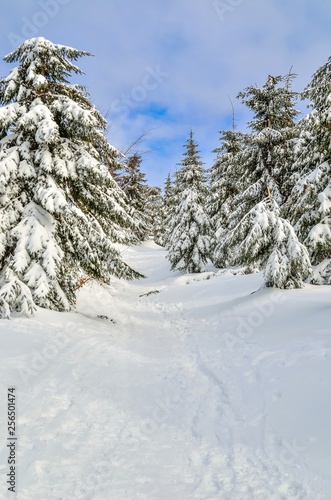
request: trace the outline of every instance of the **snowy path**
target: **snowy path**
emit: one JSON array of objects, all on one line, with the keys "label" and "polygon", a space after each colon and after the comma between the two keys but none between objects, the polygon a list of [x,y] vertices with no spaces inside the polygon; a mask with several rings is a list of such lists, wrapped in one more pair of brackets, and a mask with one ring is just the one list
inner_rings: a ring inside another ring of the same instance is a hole
[{"label": "snowy path", "polygon": [[[331,348],[329,323],[331,298],[329,287],[308,287],[303,290],[287,292],[260,290],[260,275],[249,276],[215,275],[211,272],[192,276],[170,273],[164,251],[150,242],[138,248],[128,250],[124,258],[150,277],[130,284],[117,281],[111,289],[90,284],[82,293],[78,302],[78,314],[62,314],[40,310],[35,318],[0,322],[2,352],[0,372],[3,398],[8,385],[15,385],[18,393],[18,500],[66,499],[163,500],[246,500],[330,499],[331,495],[330,453],[331,449],[330,414],[330,358]],[[7,473],[5,440],[1,440],[1,472]],[[6,408],[2,406],[1,421],[4,430]],[[160,293],[140,296],[155,289]],[[14,498],[4,492],[1,498]],[[3,480],[1,492],[7,488]]]}]

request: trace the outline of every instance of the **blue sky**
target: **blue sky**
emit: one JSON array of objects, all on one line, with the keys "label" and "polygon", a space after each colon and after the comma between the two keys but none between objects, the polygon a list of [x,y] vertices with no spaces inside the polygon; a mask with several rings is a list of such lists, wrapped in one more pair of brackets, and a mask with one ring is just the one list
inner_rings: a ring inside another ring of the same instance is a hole
[{"label": "blue sky", "polygon": [[[236,98],[237,93],[250,85],[263,85],[268,75],[286,74],[291,66],[298,76],[292,88],[300,92],[308,82],[316,69],[326,61],[331,54],[331,4],[324,0],[96,0],[13,0],[2,5],[0,54],[4,56],[23,40],[32,36],[43,36],[56,43],[68,45],[91,52],[95,57],[85,58],[78,63],[85,73],[78,81],[87,86],[93,102],[107,117],[109,125],[108,138],[110,143],[123,150],[144,132],[149,131],[139,147],[143,155],[142,169],[146,172],[149,183],[162,186],[168,173],[174,171],[183,154],[183,145],[192,127],[206,167],[211,167],[214,157],[212,150],[218,146],[219,130],[231,127],[231,108],[229,96],[234,104],[237,129],[245,130],[249,114]],[[6,76],[11,66],[0,61],[1,76]],[[297,107],[305,114],[307,110],[305,104],[299,102]]]}]

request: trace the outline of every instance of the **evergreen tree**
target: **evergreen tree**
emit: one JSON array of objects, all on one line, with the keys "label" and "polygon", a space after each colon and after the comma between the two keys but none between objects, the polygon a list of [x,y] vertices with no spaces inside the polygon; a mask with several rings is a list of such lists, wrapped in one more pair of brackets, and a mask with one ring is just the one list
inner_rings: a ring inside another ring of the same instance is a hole
[{"label": "evergreen tree", "polygon": [[205,204],[207,192],[205,184],[206,180],[206,175],[203,169],[197,149],[197,144],[193,139],[193,133],[191,130],[189,138],[185,145],[186,149],[183,160],[178,164],[182,167],[176,174],[178,200],[169,233],[168,244],[169,253],[168,258],[171,264],[171,270],[177,269],[189,273],[195,273],[202,272],[209,256],[210,244],[210,222],[205,210]]},{"label": "evergreen tree", "polygon": [[76,291],[82,278],[88,276],[108,283],[113,275],[129,279],[140,276],[123,261],[113,242],[129,243],[132,239],[133,222],[129,217],[124,195],[102,161],[117,163],[117,152],[107,141],[104,134],[106,122],[89,100],[88,95],[83,87],[69,84],[68,76],[82,72],[73,62],[89,53],[65,46],[54,44],[43,38],[33,38],[23,43],[5,58],[6,62],[19,64],[7,77],[0,80],[0,213],[0,304],[2,317],[9,317],[11,310],[32,314],[36,305],[57,310],[69,310],[75,302]]},{"label": "evergreen tree", "polygon": [[151,228],[151,234],[154,238],[154,242],[162,246],[163,234],[162,209],[163,203],[163,199],[162,195],[161,188],[157,186],[149,186],[146,191],[146,197],[145,212]]},{"label": "evergreen tree", "polygon": [[255,113],[253,119],[249,124],[253,133],[244,154],[244,160],[243,168],[246,174],[247,189],[241,196],[251,195],[252,201],[246,203],[254,205],[266,196],[266,186],[268,186],[273,198],[280,204],[285,202],[289,194],[284,189],[294,157],[294,150],[297,134],[297,128],[295,120],[298,115],[295,105],[297,94],[289,89],[294,75],[289,74],[284,77],[280,76],[275,77],[269,76],[266,83],[261,89],[254,87],[249,87],[242,92],[238,96],[246,106]]},{"label": "evergreen tree", "polygon": [[176,203],[175,194],[175,187],[169,173],[165,182],[164,187],[164,192],[162,201],[161,212],[161,224],[158,239],[158,244],[167,248],[168,248],[169,238],[170,235],[169,230],[173,220]]},{"label": "evergreen tree", "polygon": [[228,218],[231,211],[233,197],[239,194],[240,178],[240,170],[238,167],[239,156],[242,151],[244,142],[245,135],[232,129],[231,131],[221,131],[220,134],[221,145],[213,151],[218,154],[210,172],[210,188],[207,200],[207,208],[211,223],[212,231],[211,245],[213,250],[218,242],[223,238],[228,226]]},{"label": "evergreen tree", "polygon": [[[237,194],[231,198],[226,208],[227,212],[227,230],[231,230],[239,224],[242,219],[249,211],[269,194],[280,205],[286,201],[288,194],[285,181],[288,177],[288,173],[293,162],[295,141],[297,131],[296,124],[294,120],[298,113],[294,107],[294,99],[296,94],[290,90],[292,75],[280,76],[275,77],[269,76],[265,85],[261,88],[249,87],[237,96],[255,113],[250,125],[253,134],[245,136],[246,147],[235,156],[236,174],[236,186]],[[213,255],[214,264],[220,267],[224,267],[223,245],[221,240],[216,245]]]},{"label": "evergreen tree", "polygon": [[309,99],[312,110],[306,118],[301,121],[301,130],[293,176],[296,182],[284,211],[290,219],[300,239],[308,248],[314,268],[312,282],[318,284],[331,284],[331,183],[330,179],[331,171],[331,107],[329,98],[331,91],[331,57],[326,64],[319,68],[313,76],[311,81],[303,93],[303,98]]},{"label": "evergreen tree", "polygon": [[263,270],[266,287],[289,288],[301,288],[311,271],[311,267],[307,250],[304,245],[300,243],[293,228],[288,221],[280,217],[278,203],[268,198],[258,204],[245,215],[239,224],[226,235],[223,242],[227,265],[234,266],[239,265],[247,266],[247,272]]},{"label": "evergreen tree", "polygon": [[141,170],[141,165],[142,157],[137,153],[135,153],[129,157],[127,162],[124,167],[125,174],[121,176],[119,183],[127,197],[130,206],[132,210],[131,214],[136,224],[136,228],[135,233],[139,241],[142,241],[148,238],[152,231],[151,222],[146,212],[147,194],[148,188],[146,184],[146,175]]}]

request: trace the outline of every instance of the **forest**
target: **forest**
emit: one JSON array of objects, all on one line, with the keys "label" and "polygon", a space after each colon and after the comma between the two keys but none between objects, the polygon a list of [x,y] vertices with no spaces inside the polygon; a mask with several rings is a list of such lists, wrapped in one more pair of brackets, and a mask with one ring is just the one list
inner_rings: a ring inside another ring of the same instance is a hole
[{"label": "forest", "polygon": [[[245,274],[263,271],[265,286],[283,289],[301,288],[306,281],[312,284],[330,284],[331,258],[329,151],[330,147],[330,59],[317,70],[301,95],[291,90],[295,74],[268,76],[263,87],[251,86],[239,93],[238,99],[254,114],[247,131],[241,132],[233,125],[231,130],[221,130],[213,166],[203,165],[199,153],[199,146],[191,129],[174,177],[169,174],[163,189],[147,184],[139,151],[120,152],[106,139],[107,121],[91,102],[85,87],[71,83],[71,78],[82,73],[75,61],[89,53],[51,42],[40,37],[27,40],[4,58],[7,63],[18,63],[0,82],[0,301],[2,318],[9,318],[12,311],[32,316],[37,306],[67,312],[75,306],[77,292],[89,279],[110,284],[113,277],[128,279],[143,278],[142,274],[126,263],[121,252],[121,245],[133,245],[152,237],[157,244],[166,248],[171,269],[189,273],[201,273],[209,261],[218,268]],[[299,120],[296,105],[299,99],[309,100],[310,111]]]}]

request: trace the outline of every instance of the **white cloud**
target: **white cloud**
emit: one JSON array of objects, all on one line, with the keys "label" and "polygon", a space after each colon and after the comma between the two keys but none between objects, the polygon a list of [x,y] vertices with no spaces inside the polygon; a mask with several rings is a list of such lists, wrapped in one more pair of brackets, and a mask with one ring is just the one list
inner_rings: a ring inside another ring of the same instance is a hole
[{"label": "white cloud", "polygon": [[[221,21],[212,0],[168,0],[162,3],[151,0],[96,0],[82,3],[77,0],[70,0],[38,35],[46,36],[55,42],[72,45],[92,52],[96,57],[82,60],[80,65],[87,74],[80,80],[86,84],[96,105],[105,112],[134,91],[138,87],[143,87],[148,68],[159,68],[170,74],[129,109],[134,117],[127,121],[117,113],[108,115],[113,126],[109,134],[110,141],[118,147],[133,140],[143,131],[157,126],[141,148],[152,150],[144,162],[151,182],[162,184],[166,174],[182,156],[182,145],[191,126],[195,132],[208,168],[212,159],[211,150],[218,146],[218,130],[229,126],[231,111],[228,95],[234,100],[238,127],[244,128],[248,112],[234,99],[239,91],[251,84],[263,85],[269,74],[285,74],[293,64],[293,71],[299,74],[294,90],[302,90],[314,71],[329,57],[330,37],[327,21],[330,17],[331,5],[323,0],[268,0],[221,0],[231,6]],[[31,15],[39,6],[39,2],[26,2],[24,6],[7,4],[2,15],[2,27],[7,26],[9,31],[19,31],[22,16]],[[146,115],[146,108],[153,109],[153,105],[168,108],[168,114],[159,118]],[[8,39],[2,38],[3,56],[11,50]],[[2,75],[9,70],[2,66]],[[152,147],[157,142],[158,150]],[[138,114],[140,108],[145,112]]]}]

